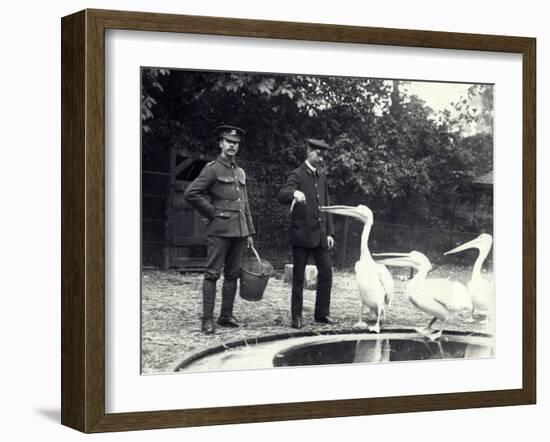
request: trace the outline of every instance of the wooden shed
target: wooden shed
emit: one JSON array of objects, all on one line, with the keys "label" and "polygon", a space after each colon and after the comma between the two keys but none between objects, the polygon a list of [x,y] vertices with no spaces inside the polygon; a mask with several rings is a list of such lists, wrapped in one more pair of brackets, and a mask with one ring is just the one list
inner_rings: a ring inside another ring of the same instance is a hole
[{"label": "wooden shed", "polygon": [[197,177],[204,166],[215,157],[176,148],[169,151],[150,154],[146,165],[142,171],[142,259],[144,267],[156,267],[165,269],[176,268],[195,270],[204,268],[206,256],[205,224],[200,215],[186,203],[183,197],[186,187]]},{"label": "wooden shed", "polygon": [[[206,220],[185,201],[183,196],[186,188],[200,173],[203,167],[210,161],[214,160],[215,156],[187,150],[173,148],[168,150],[149,151],[143,155],[142,164],[142,265],[146,267],[166,269],[175,268],[183,270],[203,270],[206,262]],[[256,232],[255,239],[256,248],[263,253],[263,257],[269,260],[275,265],[281,265],[286,260],[290,249],[287,243],[288,208],[278,203],[276,199],[276,192],[284,182],[289,166],[241,160],[239,162],[245,169],[250,182],[255,183],[248,190]]]},{"label": "wooden shed", "polygon": [[473,206],[472,215],[472,224],[475,229],[492,232],[493,214],[492,215],[493,205],[493,170],[474,179],[472,183]]},{"label": "wooden shed", "polygon": [[493,171],[491,171],[476,178],[475,178],[472,184],[472,187],[482,192],[491,193],[492,195],[493,189]]}]

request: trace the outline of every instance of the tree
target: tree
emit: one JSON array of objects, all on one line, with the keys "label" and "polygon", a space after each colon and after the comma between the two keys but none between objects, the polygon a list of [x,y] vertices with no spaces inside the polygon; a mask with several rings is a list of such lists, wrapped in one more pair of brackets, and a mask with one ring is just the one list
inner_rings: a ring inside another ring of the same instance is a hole
[{"label": "tree", "polygon": [[493,86],[484,84],[473,84],[468,89],[466,97],[461,97],[458,102],[452,104],[455,111],[452,118],[447,114],[449,125],[455,130],[459,131],[465,136],[469,136],[484,133],[492,135],[493,131]]},{"label": "tree", "polygon": [[476,173],[492,165],[491,133],[472,135],[465,131],[474,122],[479,127],[492,127],[492,89],[484,85],[471,86],[465,103],[457,103],[453,116],[449,113],[437,117],[432,109],[418,97],[404,97],[399,88],[405,82],[350,77],[245,73],[235,72],[165,71],[152,69],[143,71],[142,101],[143,139],[144,150],[165,150],[173,146],[213,154],[218,151],[213,132],[215,126],[223,122],[241,126],[248,131],[239,157],[244,160],[291,166],[296,166],[304,157],[304,137],[324,138],[334,147],[327,152],[327,174],[337,202],[350,203],[352,194],[358,202],[367,202],[380,216],[397,220],[407,217],[422,219],[431,216],[421,204],[412,207],[411,200],[428,201],[436,192],[451,191],[468,185]]},{"label": "tree", "polygon": [[163,69],[145,69],[142,71],[143,77],[142,76],[141,97],[141,108],[142,130],[147,133],[151,128],[144,122],[154,117],[152,109],[157,103],[151,94],[153,89],[157,89],[163,93],[164,89],[159,79],[160,76],[169,75],[169,70]]}]

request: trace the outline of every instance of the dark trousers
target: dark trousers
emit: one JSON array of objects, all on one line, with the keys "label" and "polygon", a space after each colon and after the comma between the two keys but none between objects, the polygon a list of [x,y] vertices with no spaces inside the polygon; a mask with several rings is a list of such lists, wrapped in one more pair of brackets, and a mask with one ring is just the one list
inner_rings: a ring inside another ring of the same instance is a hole
[{"label": "dark trousers", "polygon": [[237,285],[237,280],[240,275],[240,263],[244,248],[246,238],[236,237],[221,237],[207,235],[207,260],[203,284],[203,319],[208,319],[212,318],[215,304],[216,290],[216,282],[220,276],[222,268],[224,272],[224,280],[222,288],[222,301],[220,315],[229,319],[232,315]]},{"label": "dark trousers", "polygon": [[293,280],[291,304],[291,309],[292,319],[301,318],[303,305],[303,292],[305,268],[310,255],[312,254],[318,271],[318,273],[314,319],[319,319],[330,315],[330,300],[332,281],[332,269],[328,249],[320,247],[310,248],[293,247]]},{"label": "dark trousers", "polygon": [[205,279],[215,280],[219,279],[223,266],[224,275],[224,279],[231,280],[235,280],[239,278],[240,274],[240,263],[244,248],[246,238],[240,237],[227,237],[213,236],[207,235],[207,261],[205,271]]}]

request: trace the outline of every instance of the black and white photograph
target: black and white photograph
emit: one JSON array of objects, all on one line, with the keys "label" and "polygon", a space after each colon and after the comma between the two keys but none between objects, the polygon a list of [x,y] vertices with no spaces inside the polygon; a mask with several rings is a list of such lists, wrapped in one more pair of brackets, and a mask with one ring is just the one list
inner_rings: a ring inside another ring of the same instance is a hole
[{"label": "black and white photograph", "polygon": [[544,227],[550,222],[550,131],[545,123],[550,119],[550,28],[544,2],[467,2],[445,5],[438,1],[357,2],[202,0],[198,2],[90,0],[21,1],[5,3],[2,28],[3,215],[2,220],[2,420],[0,441],[279,442],[305,438],[320,442],[351,438],[412,442],[441,437],[447,442],[506,441],[544,433],[550,411],[550,385],[543,374],[550,370],[550,322],[544,316],[550,309],[550,231]]},{"label": "black and white photograph", "polygon": [[260,369],[337,364],[362,364],[493,358],[496,339],[493,256],[493,84],[284,73],[190,70],[156,66],[141,68],[141,374]]}]

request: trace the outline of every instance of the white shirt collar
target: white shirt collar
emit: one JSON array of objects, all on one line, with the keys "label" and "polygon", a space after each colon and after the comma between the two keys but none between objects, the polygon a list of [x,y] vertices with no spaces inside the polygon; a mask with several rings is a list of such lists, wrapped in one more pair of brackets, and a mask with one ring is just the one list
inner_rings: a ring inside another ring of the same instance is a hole
[{"label": "white shirt collar", "polygon": [[315,173],[316,172],[316,168],[314,168],[306,159],[305,163],[311,171]]}]

